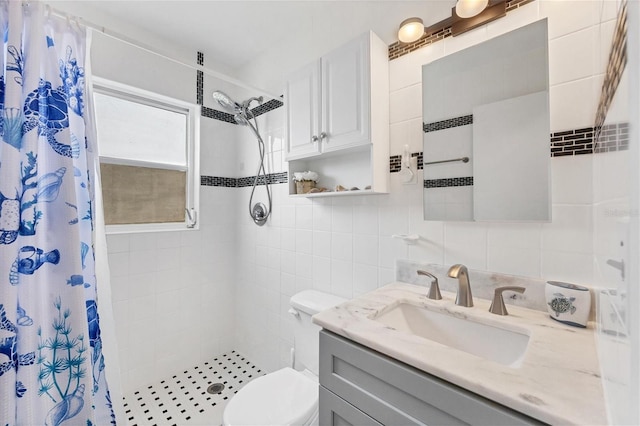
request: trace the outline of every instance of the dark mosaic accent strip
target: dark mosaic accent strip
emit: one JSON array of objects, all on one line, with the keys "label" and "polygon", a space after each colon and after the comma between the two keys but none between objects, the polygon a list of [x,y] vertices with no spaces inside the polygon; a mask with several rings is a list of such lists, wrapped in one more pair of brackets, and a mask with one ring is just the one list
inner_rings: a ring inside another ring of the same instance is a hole
[{"label": "dark mosaic accent strip", "polygon": [[199,105],[203,105],[204,93],[204,72],[199,70],[197,71],[196,92],[196,96],[197,104]]},{"label": "dark mosaic accent strip", "polygon": [[[425,34],[417,41],[410,43],[394,42],[388,46],[388,54],[389,60],[393,60],[426,46],[442,40],[452,35],[452,28],[453,18],[448,18],[440,22],[441,25],[435,24],[431,27],[431,30],[425,29]],[[506,11],[507,13],[514,10],[523,5],[530,3],[535,0],[508,0],[506,3]]]},{"label": "dark mosaic accent strip", "polygon": [[394,156],[390,156],[390,172],[393,173],[398,172],[401,170],[401,166],[402,156],[400,155],[392,155]]},{"label": "dark mosaic accent strip", "polygon": [[[209,176],[202,175],[201,178],[201,186],[228,187],[232,188],[252,186],[256,177],[254,176],[239,178],[233,178]],[[276,173],[268,174],[266,179],[268,184],[275,184],[288,183],[288,172],[282,172],[280,173]],[[261,175],[258,181],[258,185],[265,185],[265,179]]]},{"label": "dark mosaic accent strip", "polygon": [[[196,103],[199,105],[203,105],[204,93],[204,72],[200,70],[197,70],[196,87]],[[197,51],[197,64],[202,66],[204,63],[204,56],[203,52]]]},{"label": "dark mosaic accent strip", "polygon": [[210,118],[234,124],[238,124],[235,121],[234,116],[231,114],[211,108],[207,107],[203,105],[201,108],[201,115],[204,117]]},{"label": "dark mosaic accent strip", "polygon": [[[237,125],[233,114],[211,108],[202,105],[201,112],[201,116],[214,119]],[[265,103],[252,109],[251,113],[256,117],[283,106],[283,102],[277,99],[273,99]]]},{"label": "dark mosaic accent strip", "polygon": [[[402,155],[394,155],[390,157],[390,173],[400,172],[401,168]],[[415,153],[411,153],[411,157],[417,157],[417,170],[423,170],[423,152],[417,152]]]},{"label": "dark mosaic accent strip", "polygon": [[411,156],[413,157],[417,157],[417,170],[423,170],[423,152],[419,152],[415,153],[412,153]]},{"label": "dark mosaic accent strip", "polygon": [[417,41],[410,43],[403,43],[399,41],[390,44],[388,48],[388,56],[390,61],[398,58],[421,48],[445,39],[446,38],[451,36],[451,25],[433,32],[426,33]]},{"label": "dark mosaic accent strip", "polygon": [[272,99],[258,106],[251,109],[251,113],[256,117],[257,117],[265,113],[273,110],[283,106],[284,105],[282,101],[276,99]]},{"label": "dark mosaic accent strip", "polygon": [[424,180],[424,188],[439,188],[448,187],[473,186],[473,176],[468,177],[448,178],[438,179]]},{"label": "dark mosaic accent strip", "polygon": [[535,0],[512,0],[506,2],[506,11],[508,12],[518,8],[518,7],[523,6],[534,1]]},{"label": "dark mosaic accent strip", "polygon": [[597,130],[601,129],[605,122],[608,111],[614,97],[627,62],[627,51],[626,47],[627,41],[627,1],[625,0],[621,4],[617,19],[610,53],[604,81],[602,88],[594,126]]},{"label": "dark mosaic accent strip", "polygon": [[629,123],[624,122],[622,123],[618,123],[608,124],[601,127],[594,147],[594,152],[597,153],[620,151],[629,150]]},{"label": "dark mosaic accent strip", "polygon": [[445,120],[429,123],[423,123],[423,132],[425,133],[442,130],[450,128],[473,124],[473,115],[468,115]]},{"label": "dark mosaic accent strip", "polygon": [[551,149],[551,156],[554,157],[570,155],[591,154],[594,152],[594,128],[592,127],[551,133],[550,145]]},{"label": "dark mosaic accent strip", "polygon": [[[266,177],[266,182],[269,184],[279,184],[288,182],[288,172],[283,172],[279,173],[268,174]],[[237,183],[237,187],[242,187],[253,186],[255,178],[255,176],[251,176],[249,177],[239,178]],[[258,185],[265,185],[265,176],[258,176]]]},{"label": "dark mosaic accent strip", "polygon": [[210,176],[201,176],[201,186],[227,187],[231,187],[233,188],[237,187],[237,179],[235,178],[220,177]]}]

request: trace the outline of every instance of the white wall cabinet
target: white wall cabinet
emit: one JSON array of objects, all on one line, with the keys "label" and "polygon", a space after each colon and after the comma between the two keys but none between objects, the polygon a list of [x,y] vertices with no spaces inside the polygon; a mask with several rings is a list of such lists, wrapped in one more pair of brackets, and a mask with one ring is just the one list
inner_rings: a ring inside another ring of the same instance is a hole
[{"label": "white wall cabinet", "polygon": [[[337,184],[348,188],[357,187],[362,191],[366,186],[371,188],[368,192],[384,193],[388,191],[389,115],[388,47],[372,32],[368,32],[293,73],[289,76],[285,90],[285,102],[287,110],[287,157],[290,178],[295,172],[311,170],[320,174],[319,186],[334,190]],[[338,195],[334,192],[312,194],[317,196]],[[295,184],[290,184],[290,194],[295,194]]]}]

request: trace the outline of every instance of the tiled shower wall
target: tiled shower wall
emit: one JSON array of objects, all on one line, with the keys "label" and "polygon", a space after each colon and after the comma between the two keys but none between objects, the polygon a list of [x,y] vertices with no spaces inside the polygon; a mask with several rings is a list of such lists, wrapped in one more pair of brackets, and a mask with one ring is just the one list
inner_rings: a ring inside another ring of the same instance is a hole
[{"label": "tiled shower wall", "polygon": [[[265,227],[255,227],[246,212],[250,188],[240,189],[236,207],[238,212],[236,319],[235,348],[271,370],[289,362],[292,335],[287,311],[289,296],[302,289],[313,288],[351,298],[394,280],[395,259],[407,259],[446,265],[462,263],[473,269],[594,285],[592,154],[551,158],[553,222],[526,224],[451,222],[427,222],[422,219],[422,185],[402,185],[397,173],[391,173],[391,189],[389,195],[307,199],[288,196],[286,185],[274,185],[274,211],[271,221]],[[549,18],[551,132],[592,127],[615,17],[615,2],[538,0],[525,5],[511,12],[504,18],[457,37],[449,37],[390,62],[390,87],[391,155],[401,155],[406,143],[414,153],[422,151],[421,65],[428,62],[545,17]],[[240,73],[251,84],[279,93],[282,87],[267,87],[291,69],[279,69],[279,57],[296,50],[294,40],[265,53]],[[273,137],[274,145],[269,156],[271,172],[286,171],[281,142],[284,112],[277,109],[261,119],[261,129]],[[248,136],[239,145],[239,157],[245,165],[257,161],[255,142]],[[408,246],[392,234],[420,234],[419,244]],[[300,50],[300,66],[308,61],[309,52]],[[318,23],[318,32],[322,34],[324,23]],[[419,170],[418,183],[423,178]]]},{"label": "tiled shower wall", "polygon": [[[132,233],[107,236],[114,315],[123,393],[128,393],[163,377],[194,366],[233,349],[233,329],[228,318],[234,318],[235,240],[236,215],[229,206],[235,205],[238,193],[229,188],[202,187],[200,194],[199,229],[170,232]],[[94,33],[92,50],[93,72],[98,76],[189,102],[196,102],[195,81],[196,74],[193,70],[98,33]],[[226,123],[201,119],[201,172],[211,174],[233,176],[230,169],[224,167],[236,154],[234,130],[226,129]],[[116,360],[106,359],[107,369]],[[156,70],[149,75],[148,69]]]}]

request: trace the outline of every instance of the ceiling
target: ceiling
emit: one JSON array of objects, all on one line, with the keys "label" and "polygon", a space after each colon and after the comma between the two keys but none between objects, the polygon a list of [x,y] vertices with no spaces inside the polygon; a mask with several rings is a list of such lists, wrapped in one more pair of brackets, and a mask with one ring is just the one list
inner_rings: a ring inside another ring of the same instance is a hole
[{"label": "ceiling", "polygon": [[291,37],[340,37],[344,32],[345,38],[371,29],[388,44],[397,41],[397,28],[402,20],[414,16],[422,18],[427,26],[450,16],[455,0],[403,1],[363,0],[318,0],[272,1],[268,0],[248,1],[237,0],[225,1],[164,1],[142,0],[63,1],[49,0],[54,9],[76,16],[148,45],[170,47],[164,51],[187,50],[190,58],[196,50],[203,52],[208,61],[213,58],[220,69],[226,71],[238,69],[269,49]]}]

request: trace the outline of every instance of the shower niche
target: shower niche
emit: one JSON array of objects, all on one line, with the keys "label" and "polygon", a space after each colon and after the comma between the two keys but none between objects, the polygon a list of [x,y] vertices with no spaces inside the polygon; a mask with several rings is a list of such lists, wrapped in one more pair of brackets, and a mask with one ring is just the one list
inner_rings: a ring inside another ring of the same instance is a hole
[{"label": "shower niche", "polygon": [[[289,176],[293,177],[295,172],[313,171],[319,174],[317,188],[327,188],[325,192],[307,193],[300,196],[321,197],[354,194],[388,193],[389,121],[388,53],[386,44],[372,32],[368,32],[336,49],[291,74],[288,78],[285,90],[286,118],[286,154]],[[289,184],[289,195],[296,195],[296,183],[291,180]],[[337,191],[336,187],[343,187],[344,191]]]}]

